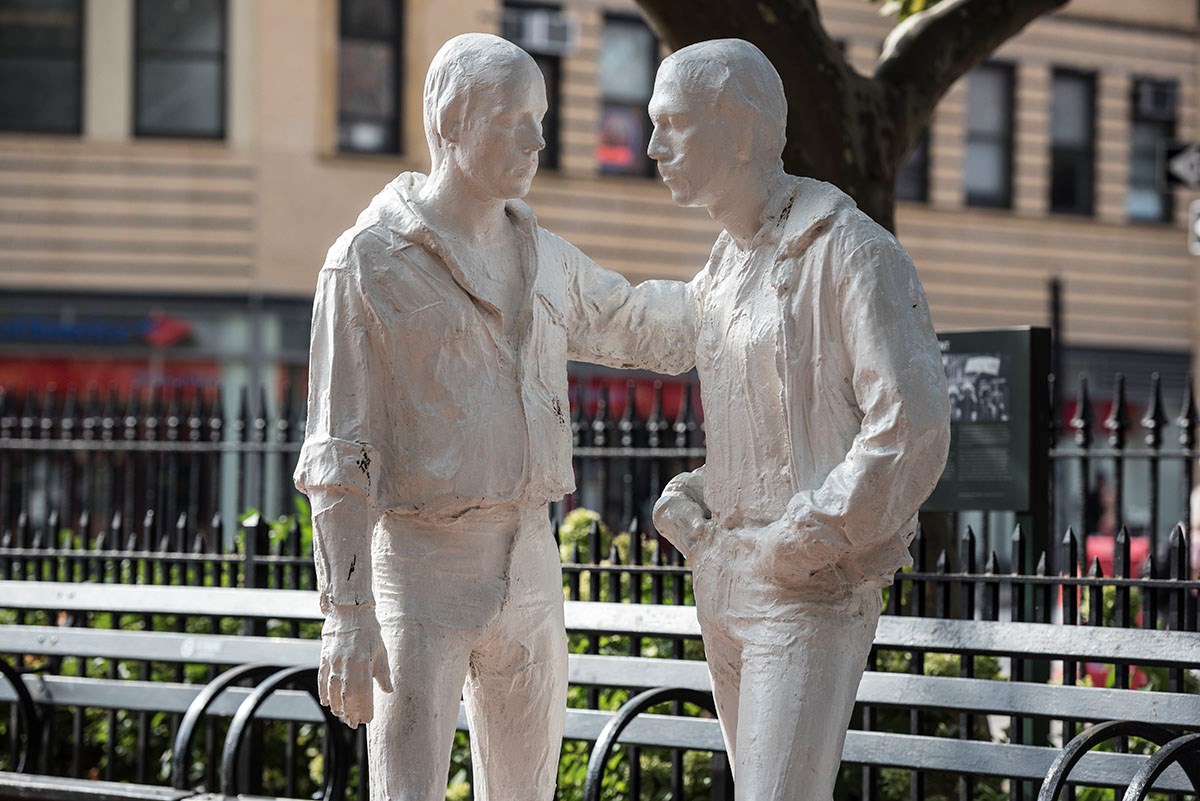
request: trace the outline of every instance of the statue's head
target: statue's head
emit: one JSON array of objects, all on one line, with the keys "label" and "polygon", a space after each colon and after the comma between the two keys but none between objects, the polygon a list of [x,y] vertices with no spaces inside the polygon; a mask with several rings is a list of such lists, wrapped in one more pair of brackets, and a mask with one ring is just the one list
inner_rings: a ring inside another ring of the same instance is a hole
[{"label": "statue's head", "polygon": [[541,72],[529,54],[511,42],[491,34],[471,33],[450,38],[431,60],[424,87],[424,125],[435,173],[449,159],[474,189],[496,198],[523,197],[528,191],[537,166],[537,153],[546,146],[541,134],[541,121],[547,109],[545,85]]},{"label": "statue's head", "polygon": [[785,138],[787,107],[782,82],[775,68],[757,47],[741,39],[723,39],[701,42],[676,51],[663,61],[658,71],[649,110],[654,127],[647,154],[656,161],[675,201],[683,205],[706,205],[724,187],[735,171],[748,165],[779,169]]}]

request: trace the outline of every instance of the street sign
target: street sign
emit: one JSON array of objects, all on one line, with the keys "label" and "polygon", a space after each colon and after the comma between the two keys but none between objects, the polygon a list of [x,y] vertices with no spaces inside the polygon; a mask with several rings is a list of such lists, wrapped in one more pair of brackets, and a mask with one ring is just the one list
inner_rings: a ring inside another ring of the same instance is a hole
[{"label": "street sign", "polygon": [[1200,200],[1194,200],[1189,204],[1188,225],[1188,250],[1193,255],[1200,256]]},{"label": "street sign", "polygon": [[1200,188],[1200,146],[1194,143],[1175,143],[1167,146],[1164,151],[1166,172],[1166,179],[1168,187],[1179,186],[1190,188]]}]

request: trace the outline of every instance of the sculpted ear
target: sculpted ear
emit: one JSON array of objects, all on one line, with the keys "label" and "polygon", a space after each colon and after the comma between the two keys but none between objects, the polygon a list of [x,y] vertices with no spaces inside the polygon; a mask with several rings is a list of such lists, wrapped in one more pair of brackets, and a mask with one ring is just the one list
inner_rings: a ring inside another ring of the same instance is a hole
[{"label": "sculpted ear", "polygon": [[446,142],[451,143],[458,142],[465,122],[465,98],[461,94],[438,106],[436,118],[438,135]]},{"label": "sculpted ear", "polygon": [[735,151],[739,163],[748,163],[753,159],[755,151],[755,140],[756,134],[753,123],[753,114],[747,113],[740,118],[732,122],[735,133]]}]

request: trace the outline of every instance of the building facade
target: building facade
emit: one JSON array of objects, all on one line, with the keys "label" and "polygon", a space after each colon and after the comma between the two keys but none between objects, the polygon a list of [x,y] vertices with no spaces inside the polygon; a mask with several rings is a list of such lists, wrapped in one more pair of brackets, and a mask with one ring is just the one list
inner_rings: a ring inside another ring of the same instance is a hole
[{"label": "building facade", "polygon": [[[467,30],[495,31],[518,41],[534,54],[547,78],[552,107],[546,126],[549,145],[530,198],[543,224],[634,281],[655,277],[690,278],[703,264],[717,228],[701,210],[675,208],[644,154],[648,123],[644,110],[661,50],[631,0],[564,0],[556,3],[472,0],[28,0],[0,5],[0,306],[0,384],[204,382],[302,383],[311,290],[325,250],[375,192],[399,171],[428,168],[420,108],[425,67],[444,39]],[[1184,230],[1190,193],[1160,187],[1157,151],[1163,141],[1200,137],[1196,66],[1200,48],[1195,4],[1173,0],[1073,0],[1063,11],[1037,21],[950,90],[901,178],[897,231],[919,267],[940,330],[1050,323],[1052,278],[1059,280],[1067,375],[1079,368],[1102,371],[1116,364],[1180,375],[1198,352],[1197,281]],[[821,0],[824,23],[857,68],[868,72],[892,23],[865,0]]]}]

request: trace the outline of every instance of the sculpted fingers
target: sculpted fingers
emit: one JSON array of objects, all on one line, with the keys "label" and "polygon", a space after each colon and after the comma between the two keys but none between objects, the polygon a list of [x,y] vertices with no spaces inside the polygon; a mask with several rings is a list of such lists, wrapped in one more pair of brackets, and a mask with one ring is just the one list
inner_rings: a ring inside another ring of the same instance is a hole
[{"label": "sculpted fingers", "polygon": [[328,680],[328,692],[329,708],[334,715],[340,718],[344,718],[343,681],[343,676],[336,672],[331,671]]},{"label": "sculpted fingers", "polygon": [[360,723],[369,723],[373,716],[373,701],[371,667],[367,660],[353,662],[349,667],[349,674],[343,688],[343,711],[342,718],[352,730]]}]

